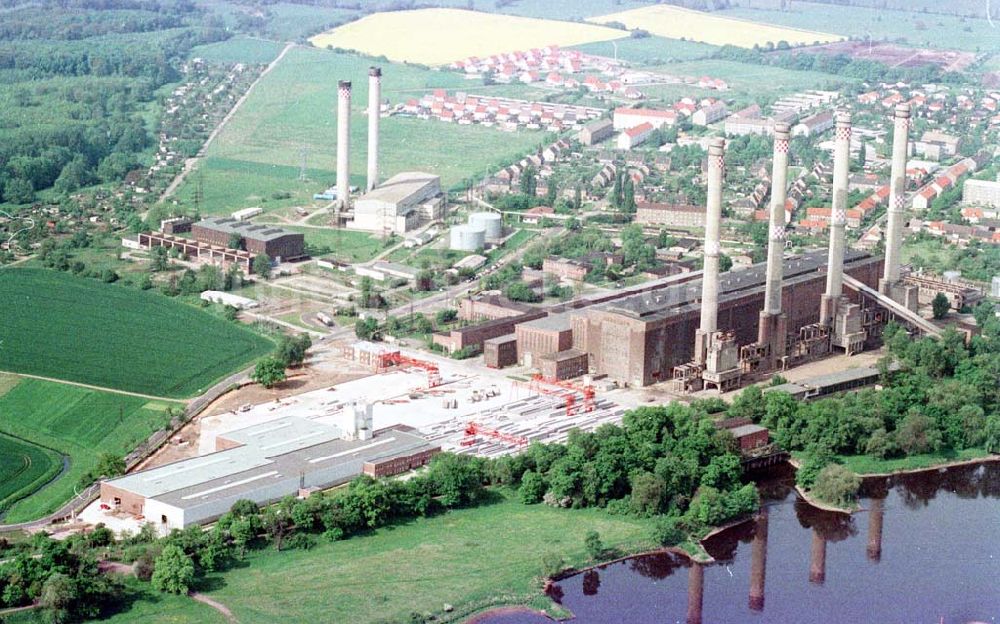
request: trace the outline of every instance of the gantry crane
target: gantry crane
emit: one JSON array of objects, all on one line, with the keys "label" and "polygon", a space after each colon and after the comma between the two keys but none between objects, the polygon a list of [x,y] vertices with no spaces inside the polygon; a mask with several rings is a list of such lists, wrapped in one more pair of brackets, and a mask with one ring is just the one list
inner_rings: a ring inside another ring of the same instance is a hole
[{"label": "gantry crane", "polygon": [[524,446],[528,444],[528,439],[522,436],[504,433],[497,430],[485,427],[474,421],[470,421],[465,428],[465,433],[468,437],[461,442],[461,446],[470,446],[475,443],[475,436],[479,435],[483,435],[491,437],[515,446]]},{"label": "gantry crane", "polygon": [[378,355],[377,372],[383,372],[391,366],[408,366],[422,369],[427,372],[428,382],[428,388],[433,388],[442,384],[442,379],[438,365],[432,362],[422,360],[404,355],[397,351],[384,353]]},{"label": "gantry crane", "polygon": [[[577,404],[577,392],[583,395],[582,411],[588,412],[593,411],[595,392],[592,386],[586,386],[579,388],[567,382],[548,379],[539,374],[535,374],[526,386],[530,390],[538,393],[561,398],[565,403],[566,417],[572,416],[578,412]],[[556,386],[556,388],[548,387],[549,386]]]}]

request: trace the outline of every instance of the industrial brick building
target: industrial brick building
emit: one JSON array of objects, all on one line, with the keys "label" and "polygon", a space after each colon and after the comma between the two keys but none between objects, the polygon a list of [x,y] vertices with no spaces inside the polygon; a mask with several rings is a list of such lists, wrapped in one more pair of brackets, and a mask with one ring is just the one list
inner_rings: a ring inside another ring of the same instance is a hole
[{"label": "industrial brick building", "polygon": [[227,249],[233,234],[240,236],[243,249],[253,256],[264,254],[276,261],[297,259],[305,255],[303,234],[268,225],[259,225],[227,217],[211,217],[193,224],[191,232],[196,241]]},{"label": "industrial brick building", "polygon": [[376,476],[389,476],[425,464],[440,450],[406,427],[387,428],[365,435],[349,434],[337,427],[294,416],[288,416],[217,436],[214,453],[172,463],[102,482],[100,496],[102,503],[116,510],[142,517],[166,530],[206,523],[226,513],[237,500],[248,499],[258,504],[270,503],[308,488],[327,488],[347,482],[364,472]]},{"label": "industrial brick building", "polygon": [[403,172],[392,177],[357,199],[354,203],[354,220],[347,225],[351,228],[368,231],[404,234],[417,228],[420,224],[440,219],[444,216],[444,198],[441,191],[439,176],[420,172]]},{"label": "industrial brick building", "polygon": [[461,320],[475,321],[493,320],[512,317],[531,312],[534,308],[526,304],[513,301],[501,295],[474,295],[462,300],[459,305],[458,316]]},{"label": "industrial brick building", "polygon": [[[670,379],[673,368],[692,359],[695,331],[699,326],[701,285],[699,280],[632,296],[572,313],[572,347],[589,353],[590,372],[606,375],[617,382],[635,386],[643,386]],[[719,327],[733,331],[739,344],[750,344],[757,340],[759,313],[763,305],[765,278],[765,264],[757,264],[743,271],[726,273],[721,278],[719,302]],[[787,316],[789,332],[819,321],[819,301],[825,286],[826,251],[816,251],[785,261],[785,276],[782,292],[782,309]],[[857,251],[847,251],[844,272],[873,288],[877,285],[883,260]]]},{"label": "industrial brick building", "polygon": [[577,282],[583,281],[586,277],[593,267],[590,263],[582,261],[570,259],[553,257],[548,257],[543,260],[542,269],[543,273],[562,279]]},{"label": "industrial brick building", "polygon": [[542,376],[546,379],[565,380],[574,378],[588,373],[588,367],[589,357],[587,353],[576,349],[568,349],[560,352],[549,353],[539,357],[539,369]]},{"label": "industrial brick building", "polygon": [[516,325],[515,331],[517,340],[518,362],[527,366],[537,366],[542,356],[566,350],[573,347],[573,335],[569,313],[561,313],[548,316]]},{"label": "industrial brick building", "polygon": [[439,332],[432,335],[433,343],[452,353],[467,348],[482,349],[484,341],[513,333],[517,325],[546,316],[546,312],[540,309],[516,316],[496,319],[475,325],[452,329],[449,333]]},{"label": "industrial brick building", "polygon": [[487,367],[499,369],[517,364],[517,341],[516,336],[514,333],[485,340],[483,348],[484,360]]},{"label": "industrial brick building", "polygon": [[137,241],[140,248],[149,249],[156,247],[163,247],[169,249],[176,248],[184,255],[195,261],[221,265],[227,267],[234,263],[247,273],[250,273],[253,257],[248,252],[196,241],[192,239],[159,232],[138,233]]}]

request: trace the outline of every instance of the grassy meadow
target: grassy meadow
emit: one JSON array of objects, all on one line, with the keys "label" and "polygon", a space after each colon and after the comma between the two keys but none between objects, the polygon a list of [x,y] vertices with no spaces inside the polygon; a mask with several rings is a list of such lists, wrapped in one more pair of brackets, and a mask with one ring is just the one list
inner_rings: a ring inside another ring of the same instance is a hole
[{"label": "grassy meadow", "polygon": [[281,43],[248,37],[238,36],[230,39],[193,48],[191,54],[191,58],[201,58],[207,62],[224,63],[267,64],[277,57],[284,46]]},{"label": "grassy meadow", "polygon": [[393,61],[434,65],[443,65],[472,56],[483,56],[550,45],[568,46],[628,37],[623,31],[584,23],[524,17],[445,8],[432,8],[407,11],[376,13],[310,38],[310,42],[321,48],[332,47],[352,50],[373,56],[383,56]]},{"label": "grassy meadow", "polygon": [[[6,523],[33,519],[52,511],[74,496],[74,488],[82,476],[96,466],[99,456],[103,452],[125,455],[156,430],[167,423],[166,407],[181,408],[180,404],[145,399],[30,378],[24,378],[0,397],[0,458],[0,501],[6,495],[20,500],[12,505],[3,519]],[[9,444],[14,435],[19,447],[16,452],[21,456],[32,453],[31,460],[50,461],[54,469],[28,483],[30,472],[18,472],[16,462],[6,462],[7,452],[16,450]],[[61,454],[69,457],[69,469],[50,484],[25,499],[24,494],[35,490],[57,474],[61,465]],[[10,496],[11,480],[22,485],[19,496]]]},{"label": "grassy meadow", "polygon": [[780,41],[785,41],[791,45],[809,45],[817,42],[824,43],[841,40],[842,36],[828,33],[785,26],[777,26],[762,22],[752,22],[674,6],[654,5],[588,18],[588,22],[600,24],[615,22],[623,24],[630,29],[641,28],[652,34],[673,39],[686,39],[714,45],[732,45],[749,48],[769,42],[776,44]]},{"label": "grassy meadow", "polygon": [[[367,71],[374,61],[365,57],[308,48],[295,48],[261,82],[209,148],[196,173],[188,177],[176,196],[189,206],[200,177],[203,191],[202,213],[219,214],[257,205],[269,210],[295,205],[313,205],[312,195],[335,184],[337,80],[352,80],[351,184],[364,187],[367,164]],[[483,174],[505,161],[520,157],[549,138],[544,132],[506,133],[491,127],[465,126],[412,118],[392,117],[381,120],[380,165],[382,180],[400,171],[419,170],[441,174],[443,187],[450,187],[469,177]],[[383,63],[383,97],[395,104],[438,87],[459,90],[475,87],[458,75],[403,65]],[[308,183],[299,180],[302,150],[306,150]]]},{"label": "grassy meadow", "polygon": [[199,394],[219,379],[272,350],[273,343],[245,328],[153,292],[140,291],[41,269],[10,269],[0,272],[0,359],[0,370],[38,375],[157,396],[183,398]]},{"label": "grassy meadow", "polygon": [[[831,87],[838,84],[853,83],[854,79],[811,71],[799,71],[767,66],[750,65],[728,60],[707,59],[675,63],[652,68],[653,70],[678,76],[708,76],[725,80],[729,85],[730,93],[734,91],[747,93],[754,99],[760,96],[774,97],[804,89]],[[659,96],[657,88],[643,86],[642,90],[651,96]],[[684,90],[698,92],[695,87],[683,86]],[[679,85],[666,85],[665,89],[676,90]],[[724,97],[730,97],[727,93],[723,92]]]},{"label": "grassy meadow", "polygon": [[589,54],[614,58],[617,50],[617,59],[641,65],[659,65],[671,62],[692,60],[709,57],[718,48],[711,45],[656,36],[641,38],[629,38],[616,41],[597,42],[575,46],[573,48]]},{"label": "grassy meadow", "polygon": [[717,15],[770,23],[794,28],[817,29],[858,39],[889,40],[916,46],[973,51],[980,49],[984,51],[1000,49],[1000,28],[992,28],[984,18],[968,18],[951,15],[933,14],[896,10],[806,2],[795,2],[791,10],[732,8],[719,11]]},{"label": "grassy meadow", "polygon": [[[460,510],[379,530],[372,535],[332,543],[322,542],[309,551],[257,551],[249,554],[247,567],[207,577],[205,593],[229,607],[242,624],[285,622],[350,622],[354,624],[406,621],[412,612],[441,612],[443,603],[452,603],[461,614],[466,606],[526,602],[539,597],[542,554],[552,552],[560,554],[569,566],[581,566],[588,561],[583,539],[589,530],[597,531],[605,543],[632,552],[650,548],[648,520],[612,515],[601,509],[562,510],[544,505],[523,505],[512,496],[504,496],[494,504]],[[371,582],[372,571],[378,571],[378,582]],[[294,570],[295,583],[284,582]],[[282,592],[269,591],[280,584]]]},{"label": "grassy meadow", "polygon": [[293,226],[282,226],[286,229],[303,233],[307,247],[312,255],[318,256],[331,257],[350,263],[367,261],[384,249],[383,240],[366,232],[348,230],[341,228],[324,228]]}]

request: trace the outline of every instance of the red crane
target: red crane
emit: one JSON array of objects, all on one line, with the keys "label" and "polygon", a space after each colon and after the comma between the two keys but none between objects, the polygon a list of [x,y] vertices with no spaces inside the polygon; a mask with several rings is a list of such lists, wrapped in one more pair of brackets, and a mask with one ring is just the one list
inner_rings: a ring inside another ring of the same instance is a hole
[{"label": "red crane", "polygon": [[[594,404],[595,392],[592,386],[586,386],[579,388],[567,382],[546,378],[539,374],[535,374],[527,385],[530,390],[546,395],[559,397],[564,399],[567,417],[577,413],[577,393],[582,394],[583,398],[582,410],[587,413],[594,410]],[[546,386],[557,386],[557,389]]]},{"label": "red crane", "polygon": [[461,446],[470,446],[475,443],[475,435],[485,435],[502,441],[515,446],[523,446],[528,444],[527,438],[520,436],[505,433],[492,429],[483,426],[474,421],[470,421],[466,426],[465,433],[469,437],[461,441]]},{"label": "red crane", "polygon": [[405,366],[423,369],[427,372],[428,382],[428,388],[432,388],[442,384],[442,379],[438,365],[432,362],[421,360],[404,355],[397,351],[392,352],[383,353],[378,356],[377,368],[379,372],[383,372],[388,368],[393,365],[402,367]]}]

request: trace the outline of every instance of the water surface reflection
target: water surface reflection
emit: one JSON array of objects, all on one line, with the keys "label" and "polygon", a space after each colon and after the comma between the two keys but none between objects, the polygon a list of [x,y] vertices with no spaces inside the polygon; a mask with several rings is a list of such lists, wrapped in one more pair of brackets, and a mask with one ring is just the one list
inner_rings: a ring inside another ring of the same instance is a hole
[{"label": "water surface reflection", "polygon": [[[613,622],[646,623],[772,623],[805,622],[840,624],[846,622],[941,623],[994,622],[1000,620],[1000,480],[1000,465],[993,464],[866,481],[862,491],[862,511],[851,516],[821,511],[796,498],[789,473],[776,474],[760,484],[765,506],[753,520],[714,536],[704,545],[717,562],[701,566],[674,554],[656,554],[614,564],[566,579],[555,586],[553,597],[572,611],[581,624]],[[533,624],[549,621],[531,614],[510,614],[486,620],[491,624]]]}]

